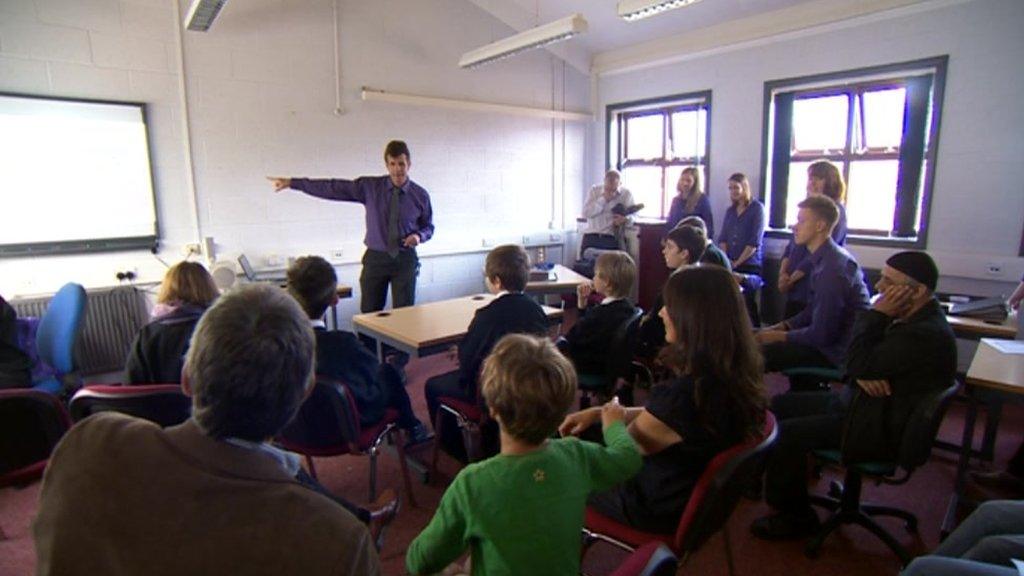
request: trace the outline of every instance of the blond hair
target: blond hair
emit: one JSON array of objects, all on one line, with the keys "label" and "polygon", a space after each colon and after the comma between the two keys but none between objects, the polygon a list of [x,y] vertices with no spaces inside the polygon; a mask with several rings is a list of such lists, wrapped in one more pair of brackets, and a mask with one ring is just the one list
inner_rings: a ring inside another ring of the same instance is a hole
[{"label": "blond hair", "polygon": [[575,399],[577,386],[577,377],[571,362],[562,355],[549,339],[520,334],[510,334],[501,339],[484,362],[481,379],[482,383],[481,391],[487,405],[497,417],[505,432],[517,439],[536,445],[555,433]]},{"label": "blond hair", "polygon": [[165,275],[160,287],[157,298],[157,302],[163,304],[190,304],[207,308],[219,295],[218,289],[211,275],[202,265],[194,262],[182,261],[169,268]]},{"label": "blond hair", "polygon": [[634,261],[625,251],[609,251],[601,254],[595,264],[595,276],[600,276],[608,285],[607,296],[618,297],[627,297],[632,290],[636,277],[636,267]]}]

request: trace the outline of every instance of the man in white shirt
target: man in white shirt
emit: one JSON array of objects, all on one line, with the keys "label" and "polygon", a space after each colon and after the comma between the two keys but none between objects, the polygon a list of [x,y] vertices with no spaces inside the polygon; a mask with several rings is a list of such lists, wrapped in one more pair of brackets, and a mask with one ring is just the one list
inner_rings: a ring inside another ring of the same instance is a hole
[{"label": "man in white shirt", "polygon": [[616,228],[630,223],[630,217],[612,213],[614,207],[620,203],[625,209],[634,206],[634,200],[629,190],[620,186],[621,176],[617,170],[612,169],[606,173],[603,184],[596,185],[592,187],[583,208],[583,215],[587,220],[585,231],[581,243],[581,256],[587,248],[595,248],[611,250],[621,250],[616,234]]}]

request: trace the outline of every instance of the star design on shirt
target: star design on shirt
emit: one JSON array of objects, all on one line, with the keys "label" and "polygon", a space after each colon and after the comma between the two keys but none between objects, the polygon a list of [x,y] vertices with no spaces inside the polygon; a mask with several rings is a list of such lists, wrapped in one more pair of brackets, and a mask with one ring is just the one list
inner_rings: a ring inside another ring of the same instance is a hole
[{"label": "star design on shirt", "polygon": [[544,470],[538,468],[534,471],[533,476],[535,482],[543,482],[545,479],[545,474]]}]

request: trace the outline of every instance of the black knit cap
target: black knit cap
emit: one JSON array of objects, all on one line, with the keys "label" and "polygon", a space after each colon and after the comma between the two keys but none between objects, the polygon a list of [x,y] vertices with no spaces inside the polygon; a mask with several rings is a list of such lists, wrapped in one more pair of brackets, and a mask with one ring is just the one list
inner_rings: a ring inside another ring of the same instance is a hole
[{"label": "black knit cap", "polygon": [[903,273],[924,285],[931,291],[935,290],[939,274],[937,267],[933,260],[927,253],[919,251],[904,251],[894,255],[886,261],[887,265]]}]

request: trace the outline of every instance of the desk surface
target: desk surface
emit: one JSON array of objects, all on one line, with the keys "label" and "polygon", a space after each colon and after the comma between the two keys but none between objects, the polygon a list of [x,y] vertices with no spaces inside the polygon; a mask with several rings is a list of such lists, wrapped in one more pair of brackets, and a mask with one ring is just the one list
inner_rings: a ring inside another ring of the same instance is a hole
[{"label": "desk surface", "polygon": [[990,323],[968,317],[946,315],[947,321],[957,336],[963,338],[976,339],[984,337],[1014,339],[1017,331],[1016,317],[1011,315],[1001,323]]},{"label": "desk surface", "polygon": [[1006,354],[999,351],[986,340],[982,340],[979,344],[977,350],[967,373],[966,381],[969,385],[995,389],[1014,394],[1024,394],[1024,354]]},{"label": "desk surface", "polygon": [[[358,331],[373,337],[382,337],[386,340],[401,345],[411,352],[447,344],[454,344],[464,336],[476,311],[494,300],[495,295],[475,295],[386,311],[355,315],[352,319],[353,327]],[[543,305],[543,309],[550,320],[556,320],[562,317],[562,310]]]},{"label": "desk surface", "polygon": [[552,270],[555,274],[555,280],[537,281],[528,282],[524,292],[533,293],[575,292],[577,285],[584,283],[589,283],[591,280],[567,267],[560,265],[555,265]]}]

